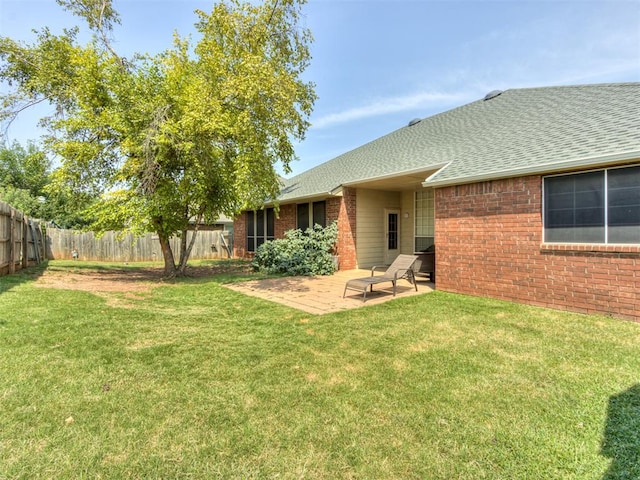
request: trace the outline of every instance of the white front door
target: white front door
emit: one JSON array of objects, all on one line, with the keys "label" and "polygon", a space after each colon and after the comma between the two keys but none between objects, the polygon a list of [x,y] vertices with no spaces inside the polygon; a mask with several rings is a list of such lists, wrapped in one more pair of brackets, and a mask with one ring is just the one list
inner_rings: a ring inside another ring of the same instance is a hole
[{"label": "white front door", "polygon": [[400,237],[400,211],[395,209],[385,209],[385,232],[384,255],[384,262],[388,265],[392,263],[399,253]]}]

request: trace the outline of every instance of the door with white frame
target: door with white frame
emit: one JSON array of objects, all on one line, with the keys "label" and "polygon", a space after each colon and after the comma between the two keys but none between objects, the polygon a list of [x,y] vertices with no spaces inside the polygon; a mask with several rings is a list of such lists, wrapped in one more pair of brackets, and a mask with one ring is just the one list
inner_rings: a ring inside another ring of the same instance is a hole
[{"label": "door with white frame", "polygon": [[400,210],[396,209],[385,209],[384,217],[384,228],[385,232],[384,247],[384,263],[388,265],[392,263],[399,253],[400,243]]}]

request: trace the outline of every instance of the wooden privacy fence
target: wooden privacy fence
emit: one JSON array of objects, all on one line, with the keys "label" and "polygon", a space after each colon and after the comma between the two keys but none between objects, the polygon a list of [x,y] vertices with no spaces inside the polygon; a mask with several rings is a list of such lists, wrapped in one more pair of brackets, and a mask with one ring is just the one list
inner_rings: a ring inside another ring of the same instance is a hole
[{"label": "wooden privacy fence", "polygon": [[20,269],[39,264],[45,259],[44,242],[43,232],[38,221],[29,218],[19,211],[4,202],[0,202],[0,275],[4,275],[14,273]]},{"label": "wooden privacy fence", "polygon": [[[47,232],[47,259],[75,259],[93,261],[122,262],[162,261],[163,257],[157,235],[153,234],[138,237],[128,234],[120,238],[117,232],[109,231],[98,239],[94,233],[52,228],[48,227]],[[216,230],[199,230],[189,259],[207,259],[230,258],[232,254],[232,235],[230,231]],[[178,255],[181,238],[173,237],[170,241],[174,254]],[[193,232],[187,232],[187,242],[191,239]]]}]

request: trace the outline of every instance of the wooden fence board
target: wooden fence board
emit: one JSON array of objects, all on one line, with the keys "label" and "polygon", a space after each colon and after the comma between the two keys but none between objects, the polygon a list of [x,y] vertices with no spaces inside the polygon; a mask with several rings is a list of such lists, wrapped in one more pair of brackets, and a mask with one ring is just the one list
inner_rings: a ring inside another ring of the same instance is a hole
[{"label": "wooden fence board", "polygon": [[[0,276],[13,273],[29,266],[36,265],[47,259],[74,259],[73,251],[77,252],[77,258],[81,260],[119,262],[162,261],[162,255],[157,235],[149,234],[137,238],[130,234],[121,236],[116,232],[108,232],[98,239],[92,232],[80,232],[47,227],[45,236],[39,222],[29,218],[22,213],[4,202],[0,202]],[[215,259],[232,257],[233,233],[220,229],[208,230],[199,230],[189,259]],[[177,254],[180,247],[180,238],[175,237],[170,240],[173,251]],[[188,232],[188,242],[194,232]]]},{"label": "wooden fence board", "polygon": [[27,217],[21,212],[4,202],[0,202],[0,275],[10,274],[32,265],[39,264],[44,258],[44,239],[40,223]]},{"label": "wooden fence board", "polygon": [[[75,251],[79,260],[92,261],[121,262],[162,261],[163,259],[157,234],[150,233],[137,238],[130,234],[120,236],[117,232],[109,231],[99,238],[92,232],[81,232],[70,230],[59,229],[48,227],[47,232],[47,259],[73,259]],[[224,246],[232,244],[232,235],[229,231],[217,230],[199,230],[196,235],[196,239],[189,259],[214,259],[231,257],[230,250]],[[174,236],[170,241],[173,250],[177,255],[180,245],[180,238]],[[191,238],[194,232],[188,232],[188,242]]]}]

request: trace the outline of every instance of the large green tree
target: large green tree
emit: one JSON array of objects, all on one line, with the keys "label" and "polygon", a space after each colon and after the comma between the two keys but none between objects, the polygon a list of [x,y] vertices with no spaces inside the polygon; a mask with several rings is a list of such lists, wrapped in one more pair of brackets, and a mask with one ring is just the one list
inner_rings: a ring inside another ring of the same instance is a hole
[{"label": "large green tree", "polygon": [[0,145],[0,186],[9,186],[27,191],[32,196],[37,197],[43,194],[44,188],[49,182],[49,176],[51,168],[51,162],[43,151],[38,148],[35,143],[29,142],[26,148],[21,145],[17,142],[14,142],[10,145]]},{"label": "large green tree", "polygon": [[36,147],[35,143],[29,143],[26,149],[17,142],[14,142],[10,145],[0,144],[0,200],[8,203],[23,212],[32,217],[42,218],[42,213],[45,200],[45,188],[49,182],[50,168],[51,163],[44,153]]},{"label": "large green tree", "polygon": [[87,220],[83,217],[82,212],[94,199],[83,196],[73,195],[70,191],[58,188],[51,188],[52,170],[52,163],[43,150],[32,142],[28,142],[26,148],[15,141],[9,145],[0,144],[0,200],[6,202],[31,217],[49,221],[61,226],[69,228],[81,228],[87,225]]},{"label": "large green tree", "polygon": [[[260,205],[267,198],[277,196],[279,185],[276,166],[280,161],[285,173],[295,157],[292,141],[304,138],[315,97],[313,84],[301,78],[310,60],[310,32],[299,24],[302,0],[267,0],[259,5],[231,0],[214,5],[211,12],[196,11],[197,42],[175,35],[172,47],[158,55],[119,56],[110,40],[120,19],[110,0],[57,0],[61,6],[84,19],[93,35],[88,43],[80,45],[78,28],[55,35],[43,28],[32,45],[0,37],[0,78],[13,87],[2,99],[2,116],[9,121],[27,106],[46,101],[56,106],[56,114],[41,121],[49,130],[45,143],[62,161],[55,173],[54,184],[78,194],[102,196],[91,210],[94,230],[123,229],[139,233],[151,231],[158,234],[167,275],[184,274],[191,246],[186,243],[188,226],[214,221],[221,214],[232,216],[243,209]],[[181,235],[180,259],[177,263],[168,239],[175,234]]]}]

